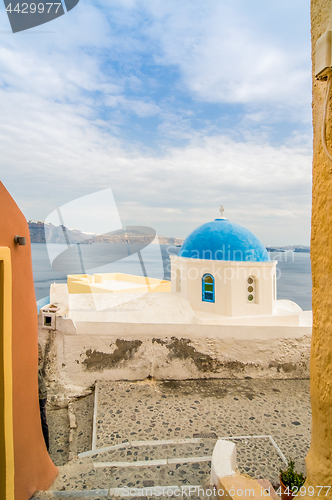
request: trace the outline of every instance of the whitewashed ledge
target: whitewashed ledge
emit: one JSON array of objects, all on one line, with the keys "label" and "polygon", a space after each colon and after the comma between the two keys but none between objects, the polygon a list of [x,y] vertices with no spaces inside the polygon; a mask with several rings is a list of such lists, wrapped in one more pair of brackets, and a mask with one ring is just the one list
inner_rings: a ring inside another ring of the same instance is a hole
[{"label": "whitewashed ledge", "polygon": [[198,314],[191,309],[187,302],[173,293],[152,293],[139,296],[132,294],[68,294],[67,285],[51,285],[51,302],[58,304],[58,310],[53,315],[50,329],[45,329],[44,306],[39,313],[39,343],[45,357],[45,369],[53,380],[67,386],[73,385],[84,388],[92,386],[96,380],[143,380],[150,377],[159,380],[175,380],[221,378],[241,378],[300,379],[309,378],[309,362],[311,338],[311,311],[304,312],[296,304],[279,301],[284,309],[274,316],[228,318],[223,316]]}]

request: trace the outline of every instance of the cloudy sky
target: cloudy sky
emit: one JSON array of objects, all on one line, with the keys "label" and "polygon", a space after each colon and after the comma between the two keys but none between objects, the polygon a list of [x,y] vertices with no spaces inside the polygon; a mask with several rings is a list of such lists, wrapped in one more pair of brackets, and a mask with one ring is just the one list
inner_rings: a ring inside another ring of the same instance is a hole
[{"label": "cloudy sky", "polygon": [[55,209],[75,199],[111,187],[123,224],[152,226],[160,235],[184,237],[197,226],[218,216],[220,203],[224,204],[226,217],[251,229],[266,245],[309,244],[310,230],[312,132],[311,127],[311,88],[309,0],[280,0],[273,2],[258,0],[81,0],[73,10],[52,22],[25,32],[12,34],[4,6],[0,10],[0,111],[1,179],[28,219],[44,220]]}]

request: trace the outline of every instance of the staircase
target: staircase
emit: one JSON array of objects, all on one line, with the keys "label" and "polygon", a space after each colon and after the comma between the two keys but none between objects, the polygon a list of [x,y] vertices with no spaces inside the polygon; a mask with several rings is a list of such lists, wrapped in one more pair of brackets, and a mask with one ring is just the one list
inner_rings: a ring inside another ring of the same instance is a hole
[{"label": "staircase", "polygon": [[[205,498],[217,498],[216,492],[210,485],[211,459],[214,447],[219,436],[206,416],[209,412],[209,406],[204,405],[205,419],[200,416],[203,407],[197,395],[186,394],[186,403],[182,405],[175,395],[158,393],[156,398],[156,387],[137,383],[103,383],[96,384],[94,403],[93,428],[91,438],[91,449],[78,453],[73,448],[70,454],[73,458],[64,466],[60,467],[60,473],[50,492],[37,492],[32,499],[39,500],[50,498],[87,498],[95,500],[109,498],[159,498],[172,497],[185,498],[189,496],[193,500]],[[239,470],[257,478],[268,478],[275,484],[278,478],[279,469],[285,465],[285,457],[270,435],[252,435],[245,436],[220,436],[236,442]],[[71,442],[75,447],[75,431],[75,417],[71,416]],[[231,419],[227,425],[231,426]]]}]

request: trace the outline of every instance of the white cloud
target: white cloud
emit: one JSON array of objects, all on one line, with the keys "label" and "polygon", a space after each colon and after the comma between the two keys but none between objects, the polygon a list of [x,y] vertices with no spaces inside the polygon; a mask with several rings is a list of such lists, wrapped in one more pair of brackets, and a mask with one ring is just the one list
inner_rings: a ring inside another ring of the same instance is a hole
[{"label": "white cloud", "polygon": [[[241,0],[231,2],[217,1],[200,2],[196,1],[179,3],[174,0],[166,2],[143,2],[146,8],[154,14],[154,19],[147,30],[148,34],[160,44],[161,54],[155,56],[158,63],[178,66],[183,76],[183,84],[200,99],[213,102],[242,103],[260,102],[298,104],[307,103],[310,98],[310,65],[309,22],[307,23],[308,35],[306,40],[305,32],[298,29],[296,22],[298,15],[304,22],[303,9],[299,10],[298,2],[292,6],[283,1],[283,18],[279,7],[256,1],[250,3],[250,11],[243,8],[245,3]],[[282,22],[286,24],[289,13],[293,18],[293,26],[285,36],[276,37],[278,29],[273,23]],[[267,24],[267,19],[270,14],[272,29]],[[299,39],[293,38],[294,30]]]},{"label": "white cloud", "polygon": [[[309,219],[311,155],[310,149],[298,144],[298,139],[288,146],[274,147],[268,144],[249,142],[236,142],[225,135],[204,136],[196,134],[190,143],[183,147],[169,147],[162,154],[116,139],[104,122],[92,123],[88,117],[80,116],[73,107],[48,102],[38,95],[28,101],[25,94],[0,95],[0,111],[3,119],[0,125],[0,139],[2,146],[3,181],[18,200],[29,218],[43,218],[56,207],[83,195],[108,187],[112,188],[123,220],[128,224],[150,224],[162,234],[186,235],[189,230],[216,215],[219,204],[223,202],[231,219],[253,225],[253,219],[260,229],[272,232],[270,220],[283,220],[284,226],[276,234],[274,244],[282,239],[286,224],[303,240],[304,236],[299,228],[305,218]],[[17,114],[11,114],[14,105],[21,111]]]},{"label": "white cloud", "polygon": [[111,107],[121,107],[126,110],[135,114],[140,117],[155,116],[153,115],[159,114],[161,110],[159,106],[151,102],[146,102],[142,100],[128,99],[123,96],[119,95],[108,96],[105,100],[105,105]]},{"label": "white cloud", "polygon": [[[22,34],[3,36],[0,54],[0,110],[1,178],[29,218],[43,218],[55,208],[76,198],[107,187],[112,187],[124,221],[133,224],[150,224],[161,234],[183,236],[199,224],[218,215],[218,206],[222,201],[230,218],[251,228],[268,244],[307,243],[309,233],[311,158],[307,138],[296,132],[281,146],[270,145],[268,131],[257,137],[251,124],[267,125],[282,119],[296,121],[307,121],[310,75],[307,71],[309,54],[299,41],[276,36],[280,29],[268,30],[266,12],[261,21],[246,10],[237,10],[245,1],[191,0],[182,2],[154,0],[119,0],[80,4],[69,13],[52,23],[55,34],[30,36]],[[239,126],[245,131],[240,141],[237,130],[221,131],[208,116],[203,130],[194,130],[191,120],[195,118],[195,100],[205,102],[245,104],[246,111]],[[139,139],[125,140],[122,127],[135,128],[126,115],[136,115],[136,119],[158,117],[159,150],[140,143]],[[157,91],[163,77],[158,80],[158,70],[178,71],[170,86],[160,97]],[[179,105],[177,98],[178,91],[194,101],[190,106]],[[158,69],[142,73],[144,64]],[[3,17],[0,29],[8,28]],[[264,5],[257,0],[250,5]],[[181,139],[185,145],[175,146]]]}]

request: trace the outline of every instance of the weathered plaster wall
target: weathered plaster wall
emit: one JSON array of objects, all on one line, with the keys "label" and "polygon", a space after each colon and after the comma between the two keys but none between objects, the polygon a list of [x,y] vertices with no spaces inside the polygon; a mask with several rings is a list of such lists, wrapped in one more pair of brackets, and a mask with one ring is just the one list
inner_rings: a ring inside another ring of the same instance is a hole
[{"label": "weathered plaster wall", "polygon": [[40,343],[45,352],[45,368],[49,381],[58,382],[64,386],[78,386],[86,389],[97,380],[141,380],[150,376],[159,379],[236,378],[243,378],[247,376],[254,378],[308,378],[311,327],[281,327],[240,326],[200,325],[192,324],[188,325],[78,322],[74,325],[71,319],[57,318],[57,330],[52,332],[39,328]]},{"label": "weathered plaster wall", "polygon": [[[314,149],[313,164],[313,194],[311,251],[313,290],[312,298],[313,306],[313,329],[311,363],[312,438],[310,451],[306,459],[308,475],[308,484],[315,485],[332,485],[332,340],[332,182],[332,163],[326,157],[323,151],[321,140],[321,131],[325,90],[327,84],[323,81],[316,81],[313,74],[313,124],[314,138],[313,145]],[[315,52],[315,45],[318,38],[328,30],[332,30],[332,0],[311,0],[312,55],[314,68]],[[331,96],[329,100],[330,108],[327,118],[327,131],[326,135],[328,147],[332,152],[332,125]]]}]

